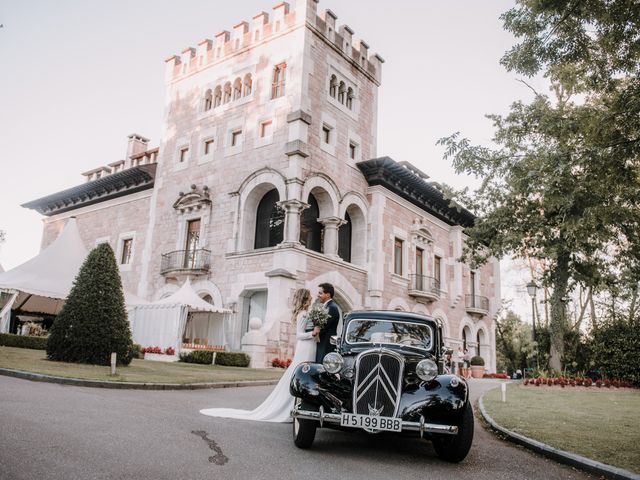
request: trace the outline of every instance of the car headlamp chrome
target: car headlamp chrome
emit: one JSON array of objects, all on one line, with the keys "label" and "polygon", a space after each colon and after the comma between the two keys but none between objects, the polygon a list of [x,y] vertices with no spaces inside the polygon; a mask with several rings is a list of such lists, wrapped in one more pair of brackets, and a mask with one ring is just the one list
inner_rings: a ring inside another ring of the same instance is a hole
[{"label": "car headlamp chrome", "polygon": [[424,359],[419,362],[416,367],[416,373],[419,378],[425,381],[429,381],[434,379],[438,373],[438,369],[436,364],[433,360],[429,359]]},{"label": "car headlamp chrome", "polygon": [[326,371],[333,374],[340,372],[344,363],[343,357],[339,354],[335,352],[330,352],[324,357],[323,362],[323,366]]}]

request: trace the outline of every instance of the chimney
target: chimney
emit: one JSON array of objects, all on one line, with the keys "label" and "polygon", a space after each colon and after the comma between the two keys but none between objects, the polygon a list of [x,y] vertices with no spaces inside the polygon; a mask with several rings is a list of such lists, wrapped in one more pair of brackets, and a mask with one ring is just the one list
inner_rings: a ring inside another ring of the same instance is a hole
[{"label": "chimney", "polygon": [[126,158],[129,163],[130,161],[130,157],[143,152],[144,152],[148,149],[148,145],[149,139],[135,133],[128,136],[128,141]]}]

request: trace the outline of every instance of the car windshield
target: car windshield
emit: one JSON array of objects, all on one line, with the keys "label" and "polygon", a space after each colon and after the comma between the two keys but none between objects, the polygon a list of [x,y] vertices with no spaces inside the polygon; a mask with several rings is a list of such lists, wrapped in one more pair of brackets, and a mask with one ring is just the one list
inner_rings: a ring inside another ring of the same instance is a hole
[{"label": "car windshield", "polygon": [[354,319],[348,325],[346,335],[346,342],[350,344],[366,343],[393,344],[404,345],[427,350],[431,348],[432,342],[432,330],[428,325],[399,321],[361,319]]}]

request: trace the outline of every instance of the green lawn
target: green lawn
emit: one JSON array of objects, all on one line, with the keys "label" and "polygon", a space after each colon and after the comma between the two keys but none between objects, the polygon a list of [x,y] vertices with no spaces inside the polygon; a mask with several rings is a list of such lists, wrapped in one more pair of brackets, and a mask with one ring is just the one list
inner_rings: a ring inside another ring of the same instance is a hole
[{"label": "green lawn", "polygon": [[278,380],[283,373],[282,369],[254,369],[234,367],[204,365],[181,363],[169,363],[134,359],[128,367],[118,367],[116,376],[110,376],[110,367],[47,361],[44,351],[0,346],[0,368],[6,368],[56,376],[98,380],[122,381],[126,382],[177,383],[219,382],[245,380]]},{"label": "green lawn", "polygon": [[578,391],[570,388],[521,386],[518,382],[507,386],[507,403],[501,403],[500,389],[491,390],[484,397],[484,404],[488,414],[500,425],[508,429],[560,449],[578,454],[597,461],[635,472],[640,472],[640,390],[597,389]]}]

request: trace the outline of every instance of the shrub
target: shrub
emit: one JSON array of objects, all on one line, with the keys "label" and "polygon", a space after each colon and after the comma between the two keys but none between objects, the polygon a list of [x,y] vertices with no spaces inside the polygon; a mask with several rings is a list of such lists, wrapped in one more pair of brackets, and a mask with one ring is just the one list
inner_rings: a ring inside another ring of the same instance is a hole
[{"label": "shrub", "polygon": [[172,346],[166,348],[164,353],[167,355],[175,355],[175,350]]},{"label": "shrub", "polygon": [[483,366],[486,364],[485,363],[484,359],[480,356],[473,356],[470,360],[470,365],[473,366]]},{"label": "shrub", "polygon": [[26,336],[4,333],[0,333],[0,346],[32,349],[41,350],[46,350],[47,342],[47,337]]},{"label": "shrub", "polygon": [[199,364],[204,364],[211,365],[213,361],[213,356],[214,352],[209,350],[195,350],[188,353],[180,353],[180,362]]},{"label": "shrub", "polygon": [[216,356],[216,365],[227,366],[248,367],[250,363],[250,357],[248,354],[241,352],[218,352]]},{"label": "shrub", "polygon": [[227,366],[248,367],[250,362],[250,356],[242,352],[216,352],[209,350],[195,350],[189,353],[180,353],[180,361],[187,363],[206,364],[210,365],[213,361],[213,355],[216,354],[215,361],[215,365]]},{"label": "shrub", "polygon": [[637,365],[637,361],[640,356],[640,329],[630,322],[618,321],[611,321],[598,324],[592,329],[592,339],[589,343],[593,356],[594,366],[603,377],[629,381],[636,386],[640,386],[640,370]]},{"label": "shrub", "polygon": [[143,358],[142,357],[142,348],[139,344],[133,343],[131,347],[131,357],[137,359]]},{"label": "shrub", "polygon": [[124,296],[121,280],[113,251],[107,243],[102,243],[91,251],[75,279],[72,288],[60,313],[52,325],[47,344],[47,356],[53,360],[103,365],[109,365],[111,353],[116,351],[118,364],[127,366],[131,361],[132,339],[124,303]]}]

